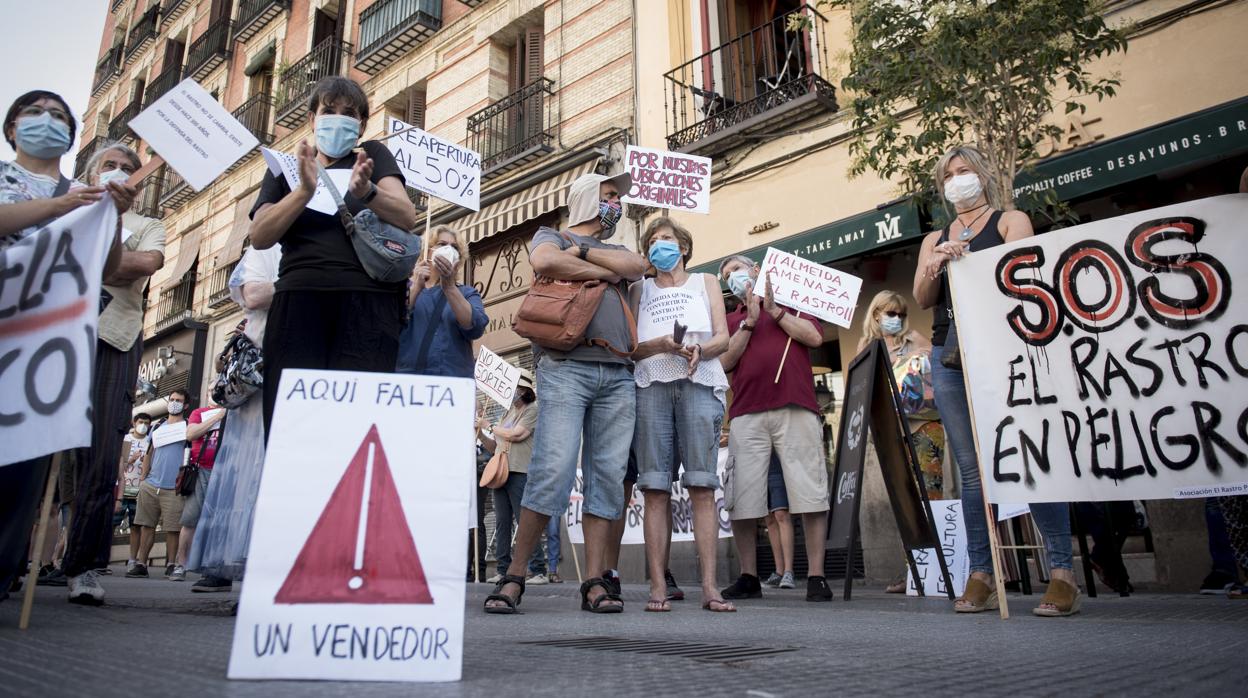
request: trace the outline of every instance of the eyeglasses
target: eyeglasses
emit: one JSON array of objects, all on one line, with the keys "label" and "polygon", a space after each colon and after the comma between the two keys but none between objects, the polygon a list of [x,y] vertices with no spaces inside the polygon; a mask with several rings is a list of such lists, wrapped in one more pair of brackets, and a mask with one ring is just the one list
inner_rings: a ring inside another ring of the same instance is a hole
[{"label": "eyeglasses", "polygon": [[884,315],[891,318],[894,317],[899,317],[905,319],[907,315],[907,312],[889,311],[883,311]]},{"label": "eyeglasses", "polygon": [[23,108],[18,112],[19,117],[37,117],[42,116],[45,112],[51,114],[52,117],[66,124],[70,124],[70,117],[64,110],[57,108],[46,108],[36,105],[29,105]]}]

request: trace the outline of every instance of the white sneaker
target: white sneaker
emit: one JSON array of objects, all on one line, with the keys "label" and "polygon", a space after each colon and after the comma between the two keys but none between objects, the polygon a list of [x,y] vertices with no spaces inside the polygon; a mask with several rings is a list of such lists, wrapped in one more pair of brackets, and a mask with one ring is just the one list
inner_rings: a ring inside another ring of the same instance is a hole
[{"label": "white sneaker", "polygon": [[89,605],[102,605],[105,597],[105,591],[99,583],[97,573],[93,570],[89,570],[81,574],[68,578],[68,602]]},{"label": "white sneaker", "polygon": [[791,589],[795,588],[794,575],[792,571],[786,571],[779,582],[778,587],[782,589]]},{"label": "white sneaker", "polygon": [[176,565],[170,577],[169,576],[170,581],[178,582],[185,581],[186,572],[185,567],[181,565]]},{"label": "white sneaker", "polygon": [[535,585],[545,585],[550,582],[545,574],[537,574],[526,578],[526,585],[530,586]]},{"label": "white sneaker", "polygon": [[495,574],[486,580],[486,583],[491,584],[496,584],[502,581],[503,575],[499,574]]}]

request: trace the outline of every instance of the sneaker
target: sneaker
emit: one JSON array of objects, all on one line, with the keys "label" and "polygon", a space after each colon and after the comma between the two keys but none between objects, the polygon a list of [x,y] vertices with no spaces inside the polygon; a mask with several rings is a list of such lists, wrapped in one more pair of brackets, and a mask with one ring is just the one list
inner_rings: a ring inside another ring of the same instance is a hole
[{"label": "sneaker", "polygon": [[1201,584],[1198,593],[1202,595],[1220,595],[1225,594],[1230,587],[1234,585],[1236,580],[1220,571],[1214,570],[1207,575]]},{"label": "sneaker", "polygon": [[504,575],[497,573],[484,581],[489,584],[497,584],[502,581]]},{"label": "sneaker", "polygon": [[231,580],[213,576],[204,576],[193,584],[191,588],[192,592],[200,592],[204,593],[213,592],[229,592],[233,589]]},{"label": "sneaker", "polygon": [[179,582],[185,581],[186,569],[181,565],[176,565],[169,577],[170,581]]},{"label": "sneaker", "polygon": [[176,565],[172,564],[168,564],[165,569],[163,577],[167,579],[171,577],[174,572]]},{"label": "sneaker", "polygon": [[795,589],[794,573],[791,571],[786,571],[779,582],[778,587],[782,589]]},{"label": "sneaker", "polygon": [[622,583],[618,571],[612,569],[604,571],[601,576],[611,588],[611,592],[619,596],[622,592]]},{"label": "sneaker", "polygon": [[741,574],[738,579],[730,586],[722,590],[721,594],[724,598],[733,600],[742,599],[762,598],[761,585],[757,575]]},{"label": "sneaker", "polygon": [[113,573],[110,567],[106,567],[96,568],[95,571],[98,575],[112,575]]},{"label": "sneaker", "polygon": [[51,571],[45,574],[41,573],[37,578],[36,582],[37,586],[51,586],[62,587],[67,586],[68,581],[62,570],[54,567]]},{"label": "sneaker", "polygon": [[678,586],[670,570],[665,570],[664,574],[666,587],[666,599],[670,601],[680,601],[685,599],[685,593]]},{"label": "sneaker", "polygon": [[98,581],[98,576],[94,570],[89,570],[81,574],[68,578],[68,584],[69,591],[68,598],[69,602],[88,605],[102,605],[105,597],[105,591]]},{"label": "sneaker", "polygon": [[762,583],[763,586],[772,587],[774,588],[779,586],[779,585],[782,580],[782,576],[774,572],[766,579]]},{"label": "sneaker", "polygon": [[526,580],[526,585],[530,586],[537,585],[546,585],[550,583],[547,577],[544,573],[539,573],[528,577]]},{"label": "sneaker", "polygon": [[833,594],[826,581],[825,577],[821,576],[809,576],[807,582],[807,588],[806,601],[819,602],[831,601],[833,598]]},{"label": "sneaker", "polygon": [[135,561],[127,567],[125,576],[128,578],[148,578],[149,576],[148,568],[142,563]]}]

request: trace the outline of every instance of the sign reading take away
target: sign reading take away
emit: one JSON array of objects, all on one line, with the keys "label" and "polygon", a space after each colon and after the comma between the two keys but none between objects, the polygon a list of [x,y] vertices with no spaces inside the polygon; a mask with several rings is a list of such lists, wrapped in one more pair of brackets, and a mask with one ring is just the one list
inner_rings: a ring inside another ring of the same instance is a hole
[{"label": "sign reading take away", "polygon": [[230,660],[229,677],[399,681],[453,681],[462,678],[466,551],[466,529],[449,523],[466,521],[475,470],[472,382],[466,379],[394,374],[289,369],[283,372],[258,498],[245,585],[241,597]]},{"label": "sign reading take away", "polygon": [[844,328],[851,327],[862,283],[860,278],[807,260],[775,248],[768,248],[754,292],[763,293],[764,278],[769,275],[775,301],[779,304],[814,316]]},{"label": "sign reading take away", "polygon": [[520,370],[483,345],[480,348],[474,370],[476,387],[506,410],[511,408],[521,374]]},{"label": "sign reading take away", "polygon": [[145,141],[197,192],[202,190],[240,158],[258,145],[258,140],[193,79],[187,78],[159,98],[128,123],[129,127]]},{"label": "sign reading take away", "polygon": [[711,159],[700,156],[664,151],[630,145],[626,149],[625,165],[632,178],[632,185],[628,194],[620,197],[623,202],[647,206],[709,214],[710,202]]},{"label": "sign reading take away", "polygon": [[[475,211],[480,211],[481,160],[478,153],[435,136],[420,129],[412,129],[385,141],[405,177],[406,184],[429,195]],[[391,134],[413,127],[398,119],[388,116],[386,133]]]}]

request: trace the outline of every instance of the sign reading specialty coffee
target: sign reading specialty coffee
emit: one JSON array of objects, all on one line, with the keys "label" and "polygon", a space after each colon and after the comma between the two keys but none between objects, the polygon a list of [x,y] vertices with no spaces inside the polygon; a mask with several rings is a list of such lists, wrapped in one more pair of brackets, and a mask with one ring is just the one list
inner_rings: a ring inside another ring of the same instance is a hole
[{"label": "sign reading specialty coffee", "polygon": [[1248,298],[1235,293],[1235,283],[1248,278],[1248,255],[1244,251],[1248,195],[1226,195],[1160,208],[1078,226],[975,253],[949,267],[987,495],[992,503],[1126,500],[1244,493],[1248,482]]}]

